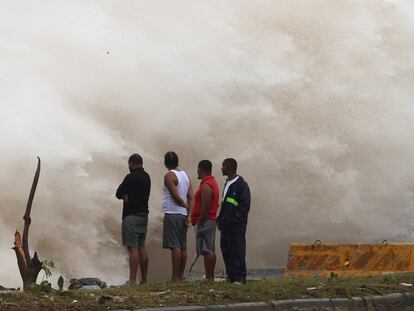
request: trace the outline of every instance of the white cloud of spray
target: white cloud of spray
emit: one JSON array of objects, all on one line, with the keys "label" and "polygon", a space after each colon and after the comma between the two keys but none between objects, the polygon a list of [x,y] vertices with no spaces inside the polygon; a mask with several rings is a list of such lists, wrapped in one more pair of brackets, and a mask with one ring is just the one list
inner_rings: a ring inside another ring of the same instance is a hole
[{"label": "white cloud of spray", "polygon": [[151,242],[153,253],[152,278],[164,278],[168,267],[168,253],[159,251],[160,196],[163,171],[162,155],[171,148],[179,153],[183,167],[194,177],[197,160],[208,158],[214,161],[217,176],[222,158],[233,156],[240,161],[240,173],[246,177],[252,187],[253,201],[248,234],[250,266],[284,265],[288,241],[312,241],[318,238],[326,241],[373,242],[385,239],[392,241],[409,241],[413,239],[411,222],[414,182],[412,173],[414,149],[411,135],[414,129],[412,100],[414,96],[414,8],[410,1],[241,1],[125,1],[121,3],[114,1],[0,1],[0,142],[2,157],[0,168],[0,282],[15,285],[19,284],[18,270],[11,247],[15,228],[19,229],[38,154],[44,161],[32,216],[31,248],[39,250],[41,258],[54,260],[65,277],[95,275],[117,283],[126,276],[125,256],[119,243],[120,207],[113,197],[115,188],[125,173],[125,161],[130,153],[137,151],[143,154],[154,184],[151,201]]}]

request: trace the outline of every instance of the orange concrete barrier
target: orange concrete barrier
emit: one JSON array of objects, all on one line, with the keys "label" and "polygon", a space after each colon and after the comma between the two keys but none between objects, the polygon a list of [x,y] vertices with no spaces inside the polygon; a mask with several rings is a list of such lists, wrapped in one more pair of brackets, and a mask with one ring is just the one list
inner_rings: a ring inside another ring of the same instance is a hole
[{"label": "orange concrete barrier", "polygon": [[339,276],[364,275],[377,275],[386,272],[414,272],[414,244],[399,244],[395,243],[391,244],[386,243],[380,244],[344,244],[322,243],[318,241],[313,244],[290,244],[289,249],[289,257],[285,276],[301,276],[305,277],[313,275],[330,276],[333,272]]}]

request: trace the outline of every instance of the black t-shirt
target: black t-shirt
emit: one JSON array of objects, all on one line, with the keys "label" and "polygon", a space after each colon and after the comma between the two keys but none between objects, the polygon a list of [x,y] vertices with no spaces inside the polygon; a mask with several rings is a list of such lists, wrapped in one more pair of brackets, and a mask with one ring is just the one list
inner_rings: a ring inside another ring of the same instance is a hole
[{"label": "black t-shirt", "polygon": [[116,196],[118,199],[122,199],[124,195],[128,195],[128,202],[123,204],[123,208],[122,219],[129,215],[138,214],[148,214],[149,210],[148,207],[148,203],[150,194],[151,184],[150,176],[147,174],[143,168],[139,168],[134,170],[126,176],[121,184],[117,189]]}]

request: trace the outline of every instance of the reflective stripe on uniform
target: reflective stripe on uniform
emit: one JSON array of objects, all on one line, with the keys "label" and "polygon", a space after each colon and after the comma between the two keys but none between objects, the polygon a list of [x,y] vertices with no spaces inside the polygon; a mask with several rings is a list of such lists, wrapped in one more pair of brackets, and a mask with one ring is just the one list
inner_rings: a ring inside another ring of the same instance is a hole
[{"label": "reflective stripe on uniform", "polygon": [[239,206],[239,202],[234,199],[235,198],[227,197],[226,199],[226,203],[227,202],[234,205],[235,206]]}]

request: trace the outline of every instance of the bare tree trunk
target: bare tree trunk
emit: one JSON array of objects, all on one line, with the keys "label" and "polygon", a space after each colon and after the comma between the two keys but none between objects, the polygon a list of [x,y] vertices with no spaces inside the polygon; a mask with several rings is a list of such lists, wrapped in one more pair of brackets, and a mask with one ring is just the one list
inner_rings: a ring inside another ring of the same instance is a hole
[{"label": "bare tree trunk", "polygon": [[32,185],[23,220],[24,220],[23,238],[17,230],[15,236],[14,249],[16,254],[18,266],[23,282],[23,289],[26,290],[36,283],[38,275],[42,268],[42,264],[38,257],[37,252],[35,252],[32,259],[30,255],[28,239],[29,235],[29,228],[31,223],[31,219],[30,215],[33,201],[40,173],[40,168],[41,162],[38,156],[38,163],[37,168]]}]

